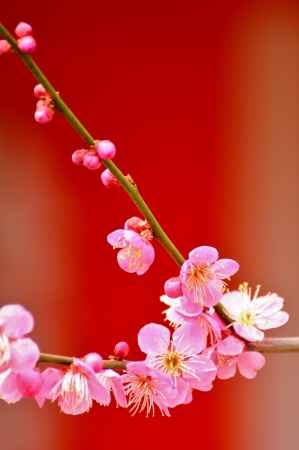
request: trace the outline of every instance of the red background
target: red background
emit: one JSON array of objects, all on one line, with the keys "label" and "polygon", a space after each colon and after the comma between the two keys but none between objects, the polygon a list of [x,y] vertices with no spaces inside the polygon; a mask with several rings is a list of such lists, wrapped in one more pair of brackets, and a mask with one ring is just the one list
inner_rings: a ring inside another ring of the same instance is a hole
[{"label": "red background", "polygon": [[[233,287],[245,279],[252,284],[262,283],[265,290],[277,290],[287,298],[287,310],[296,313],[297,202],[298,188],[297,178],[298,50],[298,9],[295,3],[238,1],[216,2],[98,2],[13,1],[1,7],[1,19],[11,30],[19,20],[27,20],[33,25],[38,44],[36,59],[60,93],[95,137],[112,139],[118,146],[117,164],[134,178],[159,219],[184,255],[197,244],[215,245],[223,255],[241,261],[240,273],[233,281]],[[32,76],[14,55],[0,59],[1,100],[0,111],[1,164],[1,303],[19,302],[31,309],[36,317],[35,336],[43,351],[80,356],[92,350],[108,356],[117,340],[129,340],[133,357],[140,357],[135,338],[140,327],[150,321],[162,322],[160,299],[164,280],[178,272],[175,265],[158,245],[156,263],[144,277],[123,273],[116,264],[115,254],[105,241],[105,236],[137,212],[123,192],[103,189],[96,174],[71,165],[71,152],[82,145],[81,140],[57,113],[52,125],[40,127],[32,119],[34,108]],[[254,382],[237,379],[217,383],[212,393],[196,393],[192,405],[176,408],[171,419],[135,417],[120,409],[94,407],[91,413],[78,417],[64,416],[51,404],[40,411],[30,400],[14,406],[0,405],[1,450],[94,449],[109,445],[132,449],[171,448],[293,449],[292,436],[295,432],[293,389],[297,389],[298,357],[282,355],[268,358],[268,365]],[[278,334],[296,334],[295,320]]]}]

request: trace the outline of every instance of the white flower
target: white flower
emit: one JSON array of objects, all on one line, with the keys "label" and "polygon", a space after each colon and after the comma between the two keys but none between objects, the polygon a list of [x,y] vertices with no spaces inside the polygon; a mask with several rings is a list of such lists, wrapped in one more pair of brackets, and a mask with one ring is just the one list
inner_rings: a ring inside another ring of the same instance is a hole
[{"label": "white flower", "polygon": [[246,283],[240,286],[239,291],[229,292],[222,297],[221,302],[233,321],[232,325],[236,333],[240,336],[249,341],[260,341],[264,339],[264,334],[263,330],[280,327],[288,321],[289,315],[285,311],[281,311],[284,301],[281,297],[274,293],[270,293],[264,296],[258,296],[260,287],[258,286],[251,300],[251,290]]}]

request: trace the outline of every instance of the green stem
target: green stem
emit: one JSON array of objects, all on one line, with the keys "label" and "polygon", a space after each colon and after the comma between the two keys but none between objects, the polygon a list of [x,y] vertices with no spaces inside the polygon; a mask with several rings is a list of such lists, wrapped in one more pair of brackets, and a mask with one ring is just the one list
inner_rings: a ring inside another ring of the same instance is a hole
[{"label": "green stem", "polygon": [[[29,55],[23,53],[18,49],[17,42],[8,30],[0,22],[0,33],[11,45],[13,49],[33,75],[37,81],[43,85],[52,98],[56,107],[64,116],[70,124],[89,146],[95,146],[95,140],[82,123],[64,101],[39,67]],[[155,237],[163,246],[176,263],[180,265],[184,262],[184,258],[175,245],[165,232],[155,216],[139,192],[137,187],[111,160],[105,160],[103,163],[117,179],[119,183],[149,223]]]}]

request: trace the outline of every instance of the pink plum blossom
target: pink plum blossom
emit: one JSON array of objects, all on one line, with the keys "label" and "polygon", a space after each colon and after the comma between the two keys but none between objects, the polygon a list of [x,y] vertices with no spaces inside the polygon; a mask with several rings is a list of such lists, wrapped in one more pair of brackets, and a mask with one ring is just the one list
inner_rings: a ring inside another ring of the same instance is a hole
[{"label": "pink plum blossom", "polygon": [[153,246],[148,240],[132,230],[118,229],[107,236],[107,242],[115,248],[119,248],[117,259],[119,266],[125,271],[131,273],[135,273],[138,275],[144,274],[149,268],[153,262],[155,257],[155,252]]},{"label": "pink plum blossom", "polygon": [[196,328],[201,334],[204,343],[203,346],[214,345],[221,337],[221,332],[226,327],[224,323],[212,307],[206,312],[202,312],[202,309],[199,304],[192,303],[188,301],[183,297],[175,299],[170,298],[164,295],[159,299],[170,307],[164,311],[166,318],[172,326],[177,327],[188,323],[191,326]]},{"label": "pink plum blossom", "polygon": [[235,261],[231,259],[218,259],[218,252],[214,247],[202,246],[196,248],[189,253],[189,258],[182,266],[180,276],[183,294],[186,298],[194,303],[198,303],[201,307],[205,306],[209,307],[215,305],[221,299],[225,285],[224,279],[228,278],[235,274],[239,269],[239,264]]},{"label": "pink plum blossom", "polygon": [[55,369],[49,369],[43,373],[44,385],[38,399],[38,403],[42,405],[45,399],[57,401],[61,411],[67,414],[76,415],[88,412],[91,407],[94,400],[102,405],[108,405],[110,401],[110,396],[106,389],[97,378],[96,373],[91,369],[89,365],[79,359],[74,358],[74,362],[66,372]]},{"label": "pink plum blossom", "polygon": [[33,367],[34,367],[35,361],[39,356],[39,352],[35,343],[30,339],[24,337],[33,330],[34,322],[32,314],[20,305],[10,304],[12,305],[6,305],[0,308],[0,372],[11,367],[15,369],[23,368],[32,365],[32,361],[34,361]]},{"label": "pink plum blossom", "polygon": [[169,409],[169,394],[171,391],[172,387],[169,379],[162,375],[160,372],[149,367],[143,362],[131,362],[127,364],[127,372],[122,376],[125,392],[128,398],[128,407],[132,415],[135,415],[136,413],[145,411],[147,417],[155,415],[155,406],[159,409],[162,415],[170,416]]},{"label": "pink plum blossom", "polygon": [[212,386],[212,382],[216,375],[216,368],[212,361],[205,356],[199,355],[205,348],[205,344],[200,330],[187,324],[179,327],[174,332],[172,338],[169,329],[159,324],[151,323],[141,328],[138,334],[138,343],[141,350],[147,354],[146,360],[146,364],[150,367],[160,372],[161,374],[170,378],[175,388],[179,379],[182,388],[186,393],[190,386],[191,382],[196,390],[209,390]]},{"label": "pink plum blossom", "polygon": [[242,376],[249,379],[255,378],[257,371],[261,369],[265,364],[265,358],[261,353],[253,351],[246,351],[244,342],[234,336],[231,335],[219,342],[214,348],[214,352],[212,357],[217,367],[217,377],[223,380],[231,378],[236,375],[237,368]]},{"label": "pink plum blossom", "polygon": [[259,292],[259,286],[256,290],[252,300],[251,297],[251,290],[246,283],[241,285],[239,291],[235,291],[227,293],[221,298],[221,303],[233,321],[232,325],[236,333],[248,341],[260,341],[264,339],[264,332],[261,330],[266,330],[279,327],[283,325],[288,321],[289,315],[285,311],[281,311],[284,301],[281,297],[274,293],[270,293],[264,296],[258,296]]},{"label": "pink plum blossom", "polygon": [[196,248],[189,253],[189,259],[183,263],[180,273],[180,277],[183,295],[192,302],[199,304],[202,308],[205,306],[210,307],[216,304],[220,299],[223,293],[225,286],[224,280],[235,274],[239,270],[239,265],[236,261],[229,259],[218,259],[218,252],[215,248],[207,246],[201,246]]}]

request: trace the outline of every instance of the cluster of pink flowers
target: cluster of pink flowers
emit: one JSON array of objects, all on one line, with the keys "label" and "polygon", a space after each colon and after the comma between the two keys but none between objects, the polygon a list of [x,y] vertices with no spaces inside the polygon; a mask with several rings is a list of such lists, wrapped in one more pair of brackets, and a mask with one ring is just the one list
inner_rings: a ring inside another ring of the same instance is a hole
[{"label": "cluster of pink flowers", "polygon": [[[125,342],[116,343],[112,359],[122,368],[121,372],[109,368],[98,353],[90,353],[81,358],[73,358],[68,365],[61,369],[51,367],[41,368],[41,356],[38,346],[28,335],[32,330],[34,323],[32,315],[20,305],[7,305],[0,308],[0,398],[8,403],[14,403],[26,397],[32,397],[41,408],[46,400],[55,401],[64,413],[75,415],[88,412],[94,402],[104,406],[110,405],[113,396],[118,407],[128,408],[132,415],[144,411],[147,417],[154,414],[157,408],[162,415],[169,416],[171,408],[192,402],[193,391],[210,391],[216,378],[225,379],[233,377],[238,369],[241,375],[253,379],[266,362],[263,355],[249,348],[249,343],[263,340],[265,330],[282,326],[288,321],[289,315],[283,311],[283,299],[273,292],[259,297],[259,286],[253,295],[247,284],[241,285],[237,291],[228,291],[228,280],[239,270],[239,264],[231,259],[219,259],[218,250],[209,246],[201,246],[191,250],[178,275],[166,280],[161,301],[168,306],[164,313],[172,330],[160,324],[150,323],[143,326],[138,333],[138,344],[145,357],[142,361],[127,361],[130,346]],[[152,242],[155,234],[147,220],[132,216],[125,222],[124,227],[111,232],[107,237],[107,241],[113,248],[117,248],[117,262],[124,271],[141,275],[147,272],[155,259],[155,251]],[[108,168],[101,173],[101,180],[106,187],[119,185],[112,172],[117,173],[118,169],[110,162],[116,155],[116,146],[110,140],[98,140],[88,149],[78,149],[72,155],[72,161],[91,170],[97,170],[104,164]],[[55,106],[52,98],[43,85],[39,84],[33,89],[37,101],[35,119],[40,124],[51,122]],[[18,48],[24,53],[32,53],[36,46],[31,25],[21,22],[15,29]],[[0,55],[12,49],[7,41],[0,40]],[[230,319],[227,324],[219,314],[219,305]]]},{"label": "cluster of pink flowers", "polygon": [[[24,53],[31,54],[35,52],[37,46],[36,41],[32,34],[33,32],[32,27],[29,23],[21,22],[15,27],[15,34],[17,38],[17,43],[19,50]],[[7,53],[11,50],[11,45],[5,40],[0,40],[0,55]]]},{"label": "cluster of pink flowers", "polygon": [[[157,408],[162,415],[169,416],[172,408],[192,402],[193,390],[210,391],[216,378],[224,380],[233,377],[238,369],[241,375],[249,379],[254,378],[265,363],[265,358],[261,353],[249,350],[248,343],[263,340],[265,330],[278,327],[287,322],[288,314],[282,310],[284,299],[272,293],[260,297],[258,287],[252,299],[248,284],[241,285],[238,291],[228,292],[224,280],[238,271],[238,263],[228,259],[218,259],[218,253],[214,248],[203,246],[190,251],[189,258],[183,265],[179,276],[165,282],[165,293],[160,300],[168,306],[164,312],[173,332],[163,325],[150,323],[142,327],[138,334],[138,344],[145,357],[142,361],[125,361],[126,367],[120,374],[115,370],[104,368],[102,357],[97,353],[90,353],[82,358],[73,358],[72,364],[64,369],[49,367],[42,371],[37,365],[40,354],[36,343],[26,336],[33,329],[33,319],[30,313],[18,305],[8,305],[0,308],[0,398],[9,403],[14,403],[22,398],[33,397],[41,408],[46,400],[55,401],[64,413],[75,415],[88,412],[94,402],[104,406],[110,405],[113,396],[117,406],[129,409],[132,415],[143,411],[147,416],[154,415]],[[130,273],[144,274],[154,259],[154,251],[150,241],[153,237],[148,222],[133,216],[125,222],[124,229],[115,231],[108,236],[108,243],[120,249],[117,256],[120,267]],[[123,361],[128,356],[129,348],[127,342],[120,342],[115,346],[113,359]],[[231,318],[231,323],[226,325],[213,306],[219,302]]]}]

